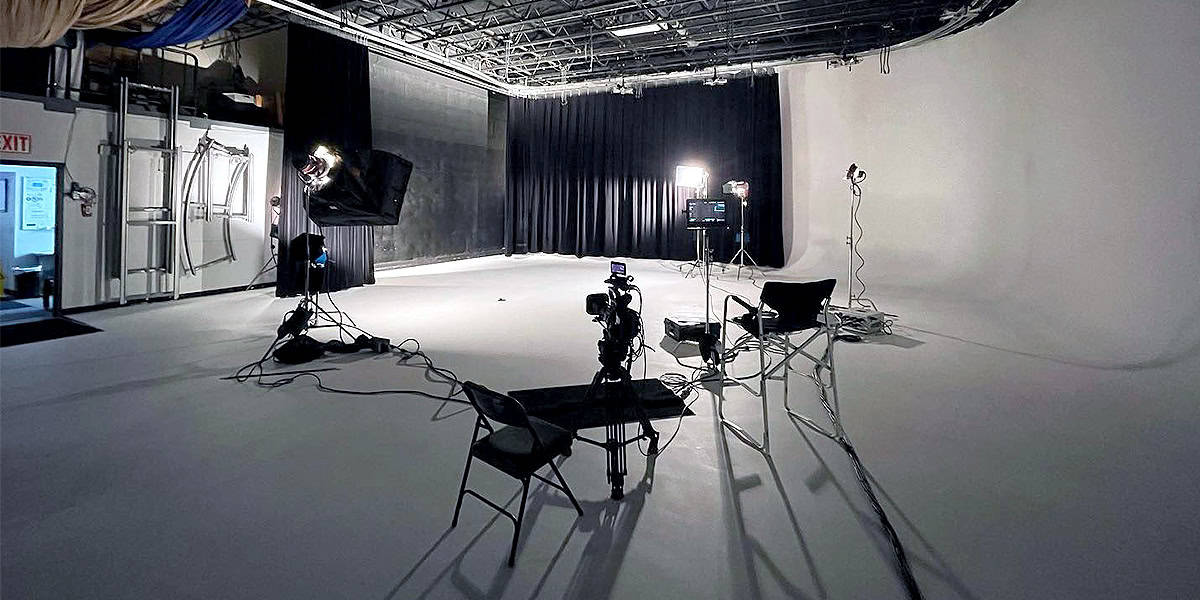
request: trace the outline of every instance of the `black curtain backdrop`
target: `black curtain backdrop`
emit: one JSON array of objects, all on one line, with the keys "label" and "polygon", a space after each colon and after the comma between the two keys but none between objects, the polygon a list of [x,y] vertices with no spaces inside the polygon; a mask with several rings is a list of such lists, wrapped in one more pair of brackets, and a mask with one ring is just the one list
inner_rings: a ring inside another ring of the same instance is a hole
[{"label": "black curtain backdrop", "polygon": [[[506,246],[509,252],[533,252],[687,260],[695,257],[694,234],[686,229],[685,202],[674,186],[674,168],[680,164],[704,165],[710,172],[710,196],[720,196],[722,182],[735,179],[749,181],[751,193],[747,214],[747,249],[762,266],[783,266],[781,134],[777,75],[733,80],[724,86],[712,87],[695,84],[644,89],[642,97],[607,93],[551,99],[510,99],[508,121],[508,202],[506,218]],[[728,261],[737,250],[738,204],[730,202],[731,228],[711,234],[716,260]]]},{"label": "black curtain backdrop", "polygon": [[[299,25],[289,25],[288,30],[281,207],[279,224],[280,252],[276,294],[280,296],[298,295],[303,288],[303,279],[295,277],[289,267],[288,242],[305,231],[308,220],[304,209],[303,188],[294,165],[297,158],[302,162],[318,143],[346,152],[371,148],[372,141],[368,53],[366,47],[330,34]],[[318,228],[314,223],[311,230],[325,236],[330,261],[326,268],[325,286],[330,292],[374,282],[373,233],[371,227],[363,226]]]}]

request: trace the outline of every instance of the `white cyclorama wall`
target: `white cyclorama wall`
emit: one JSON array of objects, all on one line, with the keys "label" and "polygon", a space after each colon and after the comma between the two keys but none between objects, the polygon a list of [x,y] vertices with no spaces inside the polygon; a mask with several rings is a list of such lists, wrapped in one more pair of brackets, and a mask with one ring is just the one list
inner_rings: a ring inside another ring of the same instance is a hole
[{"label": "white cyclorama wall", "polygon": [[860,218],[866,234],[860,247],[868,262],[861,273],[884,310],[890,297],[927,297],[981,308],[998,317],[1015,339],[1054,358],[1099,366],[1151,366],[1192,353],[1200,346],[1200,5],[1192,0],[1062,2],[1022,0],[998,18],[970,31],[892,54],[890,75],[881,75],[874,55],[850,71],[809,64],[782,72],[785,178],[785,228],[790,229],[789,270],[806,275],[839,276],[837,299],[844,303],[849,191],[843,176],[852,161],[868,172]]},{"label": "white cyclorama wall", "polygon": [[[33,135],[31,154],[0,153],[0,159],[65,162],[70,173],[64,175],[64,190],[74,181],[97,190],[98,198],[92,216],[83,216],[79,203],[67,199],[63,201],[62,308],[78,308],[116,301],[119,296],[115,278],[108,278],[103,267],[106,253],[119,253],[119,247],[105,248],[102,227],[120,228],[119,222],[106,223],[106,205],[118,200],[112,192],[116,178],[107,149],[100,150],[110,139],[115,120],[114,112],[92,108],[76,108],[75,113],[47,109],[40,101],[0,97],[0,130]],[[230,146],[249,146],[254,160],[250,177],[250,220],[233,219],[230,226],[237,262],[214,265],[195,276],[181,274],[180,289],[182,293],[216,290],[247,285],[270,255],[269,234],[271,215],[268,198],[279,193],[279,174],[282,134],[263,128],[196,119],[181,121],[176,143],[184,150],[178,168],[177,186],[182,187],[182,173],[200,136],[208,129],[210,137]],[[131,163],[130,204],[134,207],[161,204],[161,159],[153,153],[136,153]],[[198,264],[225,254],[219,218],[210,222],[189,218],[189,232],[194,263]],[[166,120],[152,116],[130,115],[129,136],[135,138],[162,138],[165,132]],[[145,265],[146,228],[131,226],[129,268]],[[144,292],[144,275],[131,275],[129,295]],[[213,181],[213,192],[223,201],[225,181]],[[273,272],[259,282],[273,282]]]}]

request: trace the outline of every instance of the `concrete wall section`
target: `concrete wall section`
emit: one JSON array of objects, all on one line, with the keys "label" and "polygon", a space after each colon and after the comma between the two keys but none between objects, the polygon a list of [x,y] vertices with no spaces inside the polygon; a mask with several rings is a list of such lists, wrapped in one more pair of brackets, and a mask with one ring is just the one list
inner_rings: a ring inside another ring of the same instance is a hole
[{"label": "concrete wall section", "polygon": [[1080,9],[1080,4],[1025,0],[985,26],[892,55],[892,75],[883,76],[868,61],[851,72],[812,64],[783,72],[786,186],[790,188],[790,269],[796,273],[845,276],[848,191],[843,175],[852,161],[868,171],[861,218],[866,234],[861,247],[869,262],[862,273],[878,299],[926,294],[1002,311],[1016,336],[1055,357],[1101,365],[1152,365],[1195,351],[1200,342],[1200,79],[1195,74],[1200,48],[1200,3],[1164,0],[1141,3],[1104,0]]},{"label": "concrete wall section", "polygon": [[371,64],[373,145],[378,148],[399,154],[415,163],[398,226],[375,228],[376,262],[425,261],[499,252],[503,245],[503,221],[505,149],[504,109],[495,110],[495,105],[506,100],[502,97],[490,97],[487,91],[453,81],[373,54]]}]

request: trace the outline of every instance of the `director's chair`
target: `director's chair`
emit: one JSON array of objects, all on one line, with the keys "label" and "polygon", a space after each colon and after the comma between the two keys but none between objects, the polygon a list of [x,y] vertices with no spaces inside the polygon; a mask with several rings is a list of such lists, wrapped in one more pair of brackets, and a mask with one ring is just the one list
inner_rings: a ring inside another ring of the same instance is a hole
[{"label": "director's chair", "polygon": [[[784,408],[788,415],[821,434],[838,441],[843,438],[839,417],[835,369],[833,352],[838,321],[829,311],[829,304],[836,282],[833,278],[814,282],[765,282],[757,305],[736,294],[729,294],[724,301],[722,328],[722,345],[726,359],[721,360],[722,381],[734,383],[761,399],[763,430],[761,441],[754,438],[747,430],[730,419],[724,414],[725,384],[721,385],[718,401],[718,415],[721,423],[743,442],[765,454],[769,454],[768,387],[770,381],[782,381]],[[828,414],[833,430],[825,428],[812,419],[793,410],[789,403],[789,374],[792,370],[809,379],[817,386],[819,397]],[[737,378],[729,378],[726,364],[741,351],[757,350],[759,358],[758,390]],[[730,322],[745,332],[730,346],[729,342]],[[731,301],[747,309],[745,314],[730,318],[729,311]],[[811,371],[802,370],[792,364],[799,358],[812,363]],[[813,347],[824,339],[824,350],[818,354]],[[806,336],[798,343],[793,342],[793,336]]]}]

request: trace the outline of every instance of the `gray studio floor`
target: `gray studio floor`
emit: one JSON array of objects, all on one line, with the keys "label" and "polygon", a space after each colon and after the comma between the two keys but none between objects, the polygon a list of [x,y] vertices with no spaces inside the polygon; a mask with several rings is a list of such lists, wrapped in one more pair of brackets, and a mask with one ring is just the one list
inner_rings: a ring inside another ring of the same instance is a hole
[{"label": "gray studio floor", "polygon": [[[578,521],[565,498],[542,486],[533,493],[516,569],[504,566],[511,525],[478,502],[467,501],[459,527],[448,529],[473,418],[459,406],[411,396],[352,397],[318,392],[309,380],[273,390],[218,379],[261,354],[282,314],[295,304],[258,291],[85,313],[104,332],[2,350],[2,594],[4,598],[759,598],[903,598],[889,548],[840,448],[795,428],[778,409],[772,416],[772,462],[720,432],[712,396],[704,392],[651,473],[635,451],[625,501],[609,501],[602,452],[579,444],[562,469],[586,509]],[[905,544],[927,598],[1186,598],[1200,588],[1200,435],[1200,357],[1137,371],[1068,364],[1006,337],[1004,321],[966,304],[878,293],[902,319],[889,342],[838,347],[843,419]],[[584,313],[584,295],[602,290],[608,264],[600,259],[536,256],[483,259],[380,273],[378,285],[336,294],[335,299],[362,327],[396,340],[414,336],[439,365],[499,390],[588,382],[594,372],[598,328]],[[701,283],[680,277],[673,262],[630,261],[646,296],[650,376],[681,370],[660,345],[664,314],[703,303]],[[447,388],[389,357],[359,355],[329,359],[326,384],[363,389],[414,387],[437,393]],[[519,486],[478,467],[472,481],[502,501],[512,501]],[[730,412],[756,425],[755,402],[739,395]],[[719,286],[756,295],[753,286],[724,279]],[[676,422],[659,421],[668,436]]]}]

